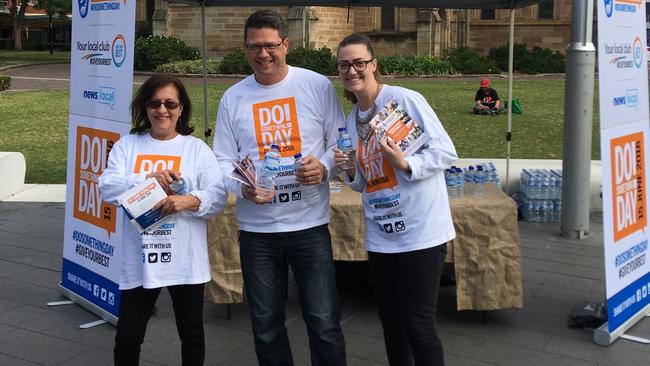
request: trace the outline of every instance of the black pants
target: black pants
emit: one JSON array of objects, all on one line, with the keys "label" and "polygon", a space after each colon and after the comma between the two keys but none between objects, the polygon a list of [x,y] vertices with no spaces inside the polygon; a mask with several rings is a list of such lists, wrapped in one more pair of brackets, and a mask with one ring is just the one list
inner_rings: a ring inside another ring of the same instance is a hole
[{"label": "black pants", "polygon": [[[144,340],[147,323],[162,288],[146,289],[140,287],[128,290],[121,290],[120,295],[120,309],[115,340],[114,355],[114,362],[116,366],[125,366],[138,365],[141,346]],[[180,285],[167,287],[172,299],[177,329],[181,340],[182,350],[182,366],[203,365],[205,356],[205,344],[203,322],[203,299],[204,283],[194,285]]]},{"label": "black pants", "polygon": [[436,330],[436,312],[439,283],[446,252],[446,244],[431,248],[409,252],[389,254],[369,252],[369,265],[374,284],[379,310],[379,315],[383,326],[386,351],[390,366],[405,366],[409,365],[426,366],[444,366],[444,356],[441,343]]}]

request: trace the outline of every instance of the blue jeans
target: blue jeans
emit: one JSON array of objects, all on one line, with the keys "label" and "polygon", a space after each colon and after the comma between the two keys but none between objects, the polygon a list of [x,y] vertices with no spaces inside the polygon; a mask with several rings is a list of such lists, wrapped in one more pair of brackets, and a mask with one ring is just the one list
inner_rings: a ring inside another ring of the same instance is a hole
[{"label": "blue jeans", "polygon": [[334,265],[331,246],[331,239],[327,224],[300,231],[279,233],[257,233],[240,231],[240,256],[246,293],[249,304],[256,352],[260,365],[293,365],[293,361],[285,324],[285,303],[287,288],[288,265],[291,265],[299,292],[303,315],[308,331],[312,365],[346,365],[346,357],[344,340],[340,324],[340,308],[336,287]]}]

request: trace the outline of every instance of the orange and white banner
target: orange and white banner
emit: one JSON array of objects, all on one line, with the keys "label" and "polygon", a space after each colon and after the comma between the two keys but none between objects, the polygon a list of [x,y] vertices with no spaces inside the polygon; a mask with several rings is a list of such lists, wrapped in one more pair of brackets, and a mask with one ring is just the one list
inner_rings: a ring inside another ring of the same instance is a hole
[{"label": "orange and white banner", "polygon": [[119,307],[119,291],[121,220],[122,211],[103,201],[98,188],[98,178],[107,166],[108,156],[113,146],[120,136],[128,133],[131,125],[130,105],[133,85],[133,54],[135,18],[135,1],[117,0],[73,0],[69,130],[68,137],[67,182],[63,258],[61,285],[65,294],[106,320],[113,321],[117,319]]},{"label": "orange and white banner", "polygon": [[634,0],[599,0],[598,5],[598,55],[601,141],[603,217],[604,245],[608,320],[608,330],[611,334],[650,303],[650,264],[648,257],[647,185],[649,157],[647,144],[649,140],[648,61],[645,48],[646,38],[645,2]]}]

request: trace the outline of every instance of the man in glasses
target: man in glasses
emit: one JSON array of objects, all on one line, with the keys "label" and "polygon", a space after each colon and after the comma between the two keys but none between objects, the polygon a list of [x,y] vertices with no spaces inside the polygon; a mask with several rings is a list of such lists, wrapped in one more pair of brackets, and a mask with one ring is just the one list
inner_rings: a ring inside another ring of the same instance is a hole
[{"label": "man in glasses", "polygon": [[[278,12],[262,10],[252,14],[245,23],[244,42],[246,58],[254,73],[227,90],[221,99],[216,123],[213,149],[227,175],[233,173],[232,161],[240,161],[250,154],[260,175],[265,155],[272,144],[280,147],[280,172],[275,183],[275,194],[267,199],[253,188],[232,180],[226,182],[229,191],[237,194],[236,212],[240,227],[240,256],[246,294],[249,304],[257,358],[261,365],[294,365],[285,324],[285,304],[288,270],[290,264],[298,288],[304,319],[307,324],[312,365],[346,365],[344,341],[340,325],[340,314],[329,230],[329,203],[328,170],[335,167],[333,152],[338,128],[345,125],[342,110],[331,82],[323,76],[311,71],[286,65],[286,57],[289,43],[286,24]],[[319,201],[306,203],[301,194],[301,185],[317,186]],[[294,170],[294,156],[297,152],[303,155],[303,163]]]}]

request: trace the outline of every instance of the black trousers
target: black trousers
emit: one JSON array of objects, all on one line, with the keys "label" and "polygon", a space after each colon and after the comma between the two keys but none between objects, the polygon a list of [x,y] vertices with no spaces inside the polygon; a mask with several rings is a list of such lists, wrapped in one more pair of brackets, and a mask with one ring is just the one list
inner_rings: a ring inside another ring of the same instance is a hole
[{"label": "black trousers", "polygon": [[411,252],[384,254],[386,253],[369,252],[369,265],[371,274],[374,280],[374,285],[379,311],[379,315],[383,326],[386,351],[390,366],[406,366],[414,364],[418,366],[444,366],[444,356],[441,342],[436,332],[436,308],[440,279],[446,253],[446,244],[435,247]]},{"label": "black trousers", "polygon": [[[115,340],[114,355],[114,362],[116,366],[130,366],[139,364],[140,348],[144,340],[147,324],[161,290],[161,288],[151,289],[140,287],[128,290],[121,290],[120,295],[120,309]],[[181,341],[182,365],[187,366],[203,365],[205,356],[205,344],[203,322],[203,314],[204,284],[197,284],[193,285],[180,285],[167,287],[172,299],[177,329]]]}]

